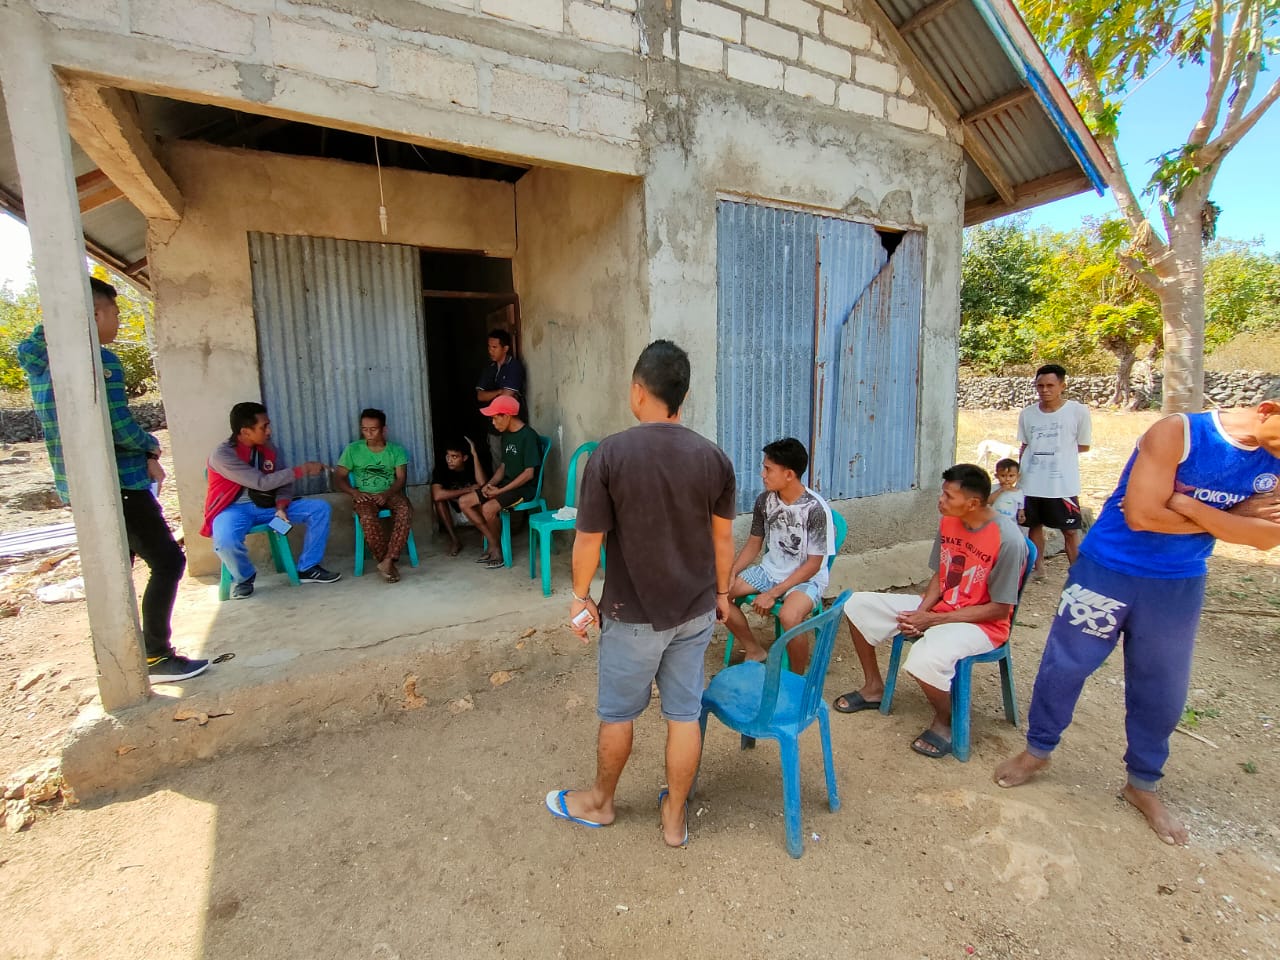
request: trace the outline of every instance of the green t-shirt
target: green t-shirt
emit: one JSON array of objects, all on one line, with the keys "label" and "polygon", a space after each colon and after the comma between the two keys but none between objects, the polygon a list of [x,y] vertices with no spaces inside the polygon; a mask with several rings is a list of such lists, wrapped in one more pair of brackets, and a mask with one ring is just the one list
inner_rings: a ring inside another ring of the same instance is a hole
[{"label": "green t-shirt", "polygon": [[363,439],[349,444],[340,456],[338,464],[350,472],[352,485],[363,492],[380,493],[387,491],[394,483],[397,468],[408,464],[407,451],[397,443],[387,442],[384,450],[373,452]]},{"label": "green t-shirt", "polygon": [[504,486],[526,469],[531,467],[535,472],[533,478],[525,485],[517,490],[527,499],[535,494],[537,482],[537,471],[541,468],[542,454],[539,438],[535,431],[526,424],[514,433],[503,433],[502,438],[502,462],[505,469],[503,482]]}]

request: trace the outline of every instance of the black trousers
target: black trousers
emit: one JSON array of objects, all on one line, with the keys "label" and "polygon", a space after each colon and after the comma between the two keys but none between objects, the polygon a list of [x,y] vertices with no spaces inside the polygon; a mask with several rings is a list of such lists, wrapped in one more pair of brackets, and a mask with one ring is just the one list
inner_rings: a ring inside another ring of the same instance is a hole
[{"label": "black trousers", "polygon": [[139,557],[149,566],[150,576],[142,597],[141,621],[147,658],[174,656],[174,652],[170,644],[171,630],[170,622],[180,581],[185,570],[185,554],[173,537],[164,518],[159,504],[149,489],[121,491],[124,521],[131,558]]}]

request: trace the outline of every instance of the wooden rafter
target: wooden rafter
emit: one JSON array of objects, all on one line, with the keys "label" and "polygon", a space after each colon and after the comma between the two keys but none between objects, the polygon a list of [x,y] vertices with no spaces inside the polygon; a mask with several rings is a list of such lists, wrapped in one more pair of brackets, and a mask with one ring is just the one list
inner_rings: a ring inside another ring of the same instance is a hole
[{"label": "wooden rafter", "polygon": [[966,124],[972,124],[988,118],[1034,98],[1035,92],[1027,87],[1022,87],[1003,95],[968,112],[961,117],[961,121]]},{"label": "wooden rafter", "polygon": [[970,226],[1013,213],[1079,192],[1082,176],[1078,168],[1072,167],[1029,181],[1018,188],[1011,202],[995,195],[966,203],[964,226]]},{"label": "wooden rafter", "polygon": [[921,9],[904,21],[898,30],[904,36],[932,21],[955,5],[960,0],[935,0],[937,1]]}]

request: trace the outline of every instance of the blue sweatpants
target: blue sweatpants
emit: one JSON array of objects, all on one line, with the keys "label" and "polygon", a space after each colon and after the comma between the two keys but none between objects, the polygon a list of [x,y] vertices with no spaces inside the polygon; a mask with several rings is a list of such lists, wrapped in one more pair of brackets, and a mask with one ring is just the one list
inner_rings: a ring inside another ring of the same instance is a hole
[{"label": "blue sweatpants", "polygon": [[1169,739],[1182,714],[1188,691],[1193,649],[1204,594],[1205,576],[1173,580],[1137,577],[1115,572],[1081,554],[1070,570],[1036,678],[1029,714],[1028,753],[1045,759],[1058,744],[1071,719],[1085,680],[1101,665],[1119,641],[1123,639],[1127,748],[1124,758],[1132,787],[1151,791],[1162,776],[1169,751]]}]

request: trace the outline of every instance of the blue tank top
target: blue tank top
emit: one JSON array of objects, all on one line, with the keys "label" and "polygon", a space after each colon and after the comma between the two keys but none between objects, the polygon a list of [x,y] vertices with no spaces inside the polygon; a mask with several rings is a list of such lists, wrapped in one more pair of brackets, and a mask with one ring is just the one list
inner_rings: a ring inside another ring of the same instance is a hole
[{"label": "blue tank top", "polygon": [[[1172,534],[1131,530],[1125,521],[1122,506],[1131,471],[1138,452],[1136,447],[1121,475],[1117,488],[1108,498],[1099,517],[1081,544],[1080,551],[1098,564],[1124,574],[1157,579],[1179,579],[1203,576],[1217,540],[1208,533]],[[1187,439],[1184,458],[1176,470],[1176,488],[1202,502],[1224,511],[1256,493],[1275,491],[1280,473],[1280,460],[1261,448],[1246,448],[1231,439],[1222,428],[1216,412],[1182,415]]]}]

